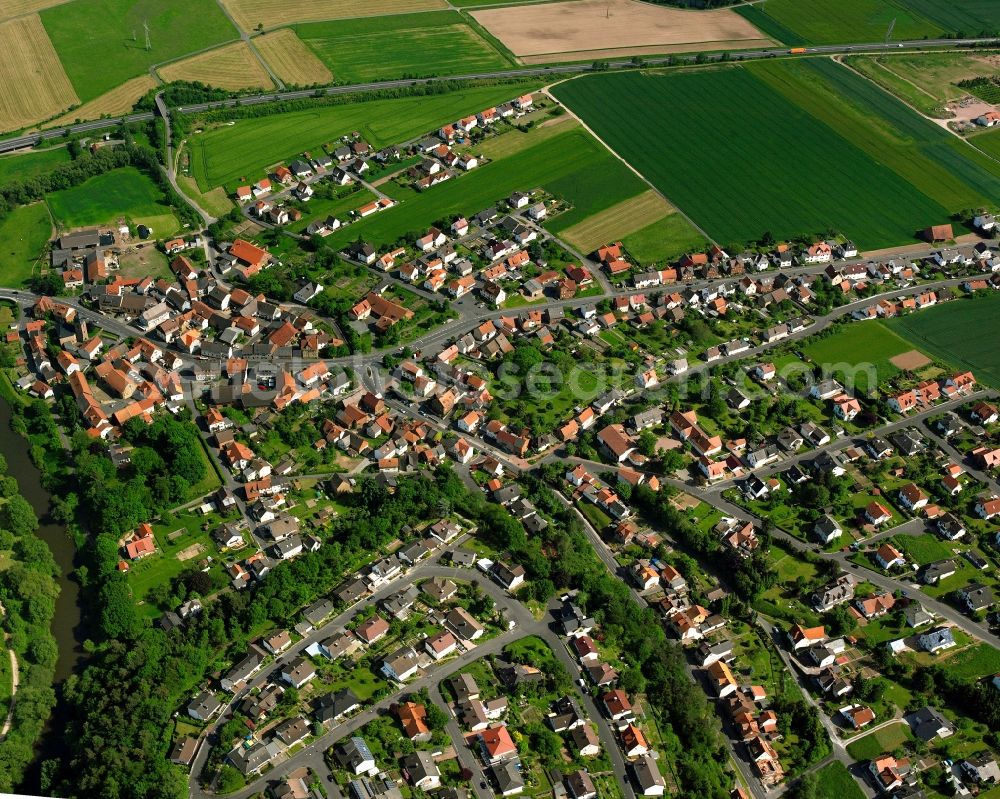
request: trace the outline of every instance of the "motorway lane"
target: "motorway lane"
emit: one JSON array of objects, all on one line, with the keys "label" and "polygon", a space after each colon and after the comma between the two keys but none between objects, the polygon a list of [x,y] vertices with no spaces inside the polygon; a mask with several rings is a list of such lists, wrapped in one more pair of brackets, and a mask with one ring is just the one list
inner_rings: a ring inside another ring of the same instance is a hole
[{"label": "motorway lane", "polygon": [[[175,107],[175,111],[188,114],[221,108],[307,98],[311,97],[416,86],[439,81],[479,80],[573,74],[594,71],[592,63],[531,68],[526,68],[433,78],[404,79],[270,93]],[[147,121],[155,117],[154,112],[142,112],[109,119],[95,120],[61,128],[23,135],[0,141],[0,153],[9,152],[67,135],[106,129],[127,122]],[[842,54],[869,51],[881,52],[902,49],[923,49],[952,48],[992,43],[995,39],[942,39],[906,41],[894,43],[873,43],[817,46],[806,48],[807,54]],[[731,54],[732,60],[752,60],[789,55],[789,47],[761,50],[741,51]],[[644,59],[648,66],[666,65],[671,59],[694,63],[697,53],[678,56]],[[614,60],[607,63],[607,70],[635,68],[631,60]],[[709,56],[710,61],[719,59]]]}]

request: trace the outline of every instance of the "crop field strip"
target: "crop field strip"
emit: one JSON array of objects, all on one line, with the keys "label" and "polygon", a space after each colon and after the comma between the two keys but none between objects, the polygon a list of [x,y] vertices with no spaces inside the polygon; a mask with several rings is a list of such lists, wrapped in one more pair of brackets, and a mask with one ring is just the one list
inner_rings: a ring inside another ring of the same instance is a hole
[{"label": "crop field strip", "polygon": [[[987,198],[1000,196],[1000,165],[920,116],[876,86],[827,58],[765,63],[668,75],[654,73],[588,76],[557,85],[552,92],[582,116],[605,141],[719,241],[734,244],[754,239],[768,230],[785,238],[834,226],[868,249],[911,241],[916,231],[962,208],[989,202]],[[725,115],[711,125],[671,126],[671,141],[664,148],[660,133],[671,119],[697,119],[705,106],[728,109]],[[838,165],[836,190],[819,187],[817,175],[829,176],[831,162]],[[620,117],[640,120],[628,127],[617,124]]]},{"label": "crop field strip", "polygon": [[226,125],[190,138],[192,173],[203,191],[222,185],[232,189],[241,178],[263,178],[265,169],[300,153],[334,141],[344,135],[358,130],[374,148],[400,143],[467,114],[504,101],[537,87],[537,83],[519,83],[468,89],[439,95],[420,96],[317,107],[313,109],[242,120],[231,126]]},{"label": "crop field strip", "polygon": [[4,21],[10,19],[34,13],[50,7],[62,4],[70,0],[5,0],[0,8],[0,21]]},{"label": "crop field strip", "polygon": [[700,49],[717,49],[713,44],[723,43],[726,48],[753,47],[772,44],[770,40],[745,19],[731,10],[689,11],[662,6],[655,6],[630,0],[573,0],[569,2],[472,10],[470,15],[518,58],[537,61],[540,56],[557,56],[547,60],[586,58],[588,53],[633,50],[660,52]]},{"label": "crop field strip", "polygon": [[266,33],[253,39],[253,43],[271,68],[286,85],[308,86],[314,84],[328,84],[333,81],[333,75],[323,62],[305,45],[292,29],[286,28]]},{"label": "crop field strip", "polygon": [[58,126],[72,123],[78,120],[89,120],[98,119],[105,115],[117,115],[131,111],[136,102],[158,84],[150,75],[146,74],[129,80],[108,92],[51,121],[47,126]]},{"label": "crop field strip", "polygon": [[264,67],[246,42],[238,42],[205,52],[170,64],[159,69],[160,76],[165,82],[180,81],[199,82],[222,89],[233,90],[261,88],[266,89],[274,88],[274,84]]},{"label": "crop field strip", "polygon": [[996,388],[1000,386],[1000,349],[996,345],[1000,330],[1000,296],[991,294],[982,298],[963,299],[939,305],[923,311],[889,320],[885,324],[892,330],[929,354],[960,369],[972,369],[979,380]]},{"label": "crop field strip", "polygon": [[893,36],[896,40],[934,38],[945,32],[946,28],[919,13],[908,0],[767,0],[762,9],[756,5],[737,7],[739,13],[767,34],[788,45],[839,43],[848,42],[878,42],[883,40],[890,24],[895,20]]},{"label": "crop field strip", "polygon": [[464,72],[481,72],[512,67],[516,63],[477,30],[470,18],[456,11],[432,11],[375,18],[363,18],[333,22],[301,24],[294,27],[296,34],[331,71],[338,81],[361,82],[405,76],[426,76]]},{"label": "crop field strip", "polygon": [[16,130],[54,115],[80,102],[38,15],[30,14],[0,24],[0,132]]},{"label": "crop field strip", "polygon": [[[214,0],[74,0],[63,5],[43,10],[40,17],[80,101],[87,102],[110,92],[131,79],[148,73],[150,67],[238,39],[238,33]],[[145,49],[143,23],[149,24],[151,49]]]},{"label": "crop field strip", "polygon": [[[402,233],[424,229],[436,220],[459,214],[470,215],[489,206],[516,190],[527,190],[541,187],[568,201],[573,207],[551,221],[547,226],[558,232],[643,192],[647,188],[640,179],[581,127],[576,126],[534,145],[527,137],[523,151],[485,165],[455,180],[449,181],[420,194],[408,193],[399,205],[349,226],[327,239],[336,247],[361,236],[379,246],[396,240]],[[388,186],[383,186],[388,193],[394,193]]]},{"label": "crop field strip", "polygon": [[608,208],[583,221],[564,229],[560,235],[566,241],[583,252],[588,253],[609,242],[622,238],[666,217],[676,210],[652,189]]},{"label": "crop field strip", "polygon": [[309,22],[360,17],[378,17],[420,11],[447,9],[447,0],[298,0],[292,4],[284,0],[221,0],[235,21],[244,31],[249,31],[261,24],[267,29],[278,28],[295,22]]}]

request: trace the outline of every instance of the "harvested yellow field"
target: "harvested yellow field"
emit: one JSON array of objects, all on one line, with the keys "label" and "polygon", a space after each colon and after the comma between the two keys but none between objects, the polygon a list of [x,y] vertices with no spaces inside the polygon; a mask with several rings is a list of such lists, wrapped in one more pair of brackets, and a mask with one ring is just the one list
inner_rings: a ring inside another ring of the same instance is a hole
[{"label": "harvested yellow field", "polygon": [[584,220],[568,228],[561,233],[560,237],[581,251],[588,253],[609,242],[620,239],[674,213],[675,209],[661,196],[652,189],[637,196],[619,203]]},{"label": "harvested yellow field", "polygon": [[62,4],[70,0],[4,0],[0,5],[0,20],[5,20],[20,16],[37,12],[47,8]]},{"label": "harvested yellow field", "polygon": [[197,81],[213,87],[230,90],[258,88],[271,89],[274,84],[263,65],[245,42],[237,42],[181,60],[158,69],[159,75],[165,82],[178,81]]},{"label": "harvested yellow field", "polygon": [[133,79],[65,114],[52,122],[53,125],[65,125],[79,120],[84,121],[98,119],[106,115],[114,116],[131,111],[136,102],[158,84],[150,75],[144,75]]},{"label": "harvested yellow field", "polygon": [[78,103],[78,99],[37,13],[0,23],[0,132],[15,130],[48,118]]},{"label": "harvested yellow field", "polygon": [[369,17],[448,8],[447,0],[298,0],[292,3],[285,0],[220,0],[239,26],[246,31],[251,31],[261,24],[266,29],[272,29],[296,22],[305,22],[357,17]]},{"label": "harvested yellow field", "polygon": [[285,28],[255,38],[252,42],[273,71],[285,84],[305,86],[316,84],[330,84],[333,79],[332,73],[301,40],[293,29]]},{"label": "harvested yellow field", "polygon": [[539,56],[551,56],[550,61],[590,57],[594,53],[624,55],[630,53],[645,53],[763,46],[773,43],[749,22],[732,10],[699,11],[652,5],[634,0],[574,0],[525,6],[490,8],[471,12],[472,16],[516,55],[539,61]]}]

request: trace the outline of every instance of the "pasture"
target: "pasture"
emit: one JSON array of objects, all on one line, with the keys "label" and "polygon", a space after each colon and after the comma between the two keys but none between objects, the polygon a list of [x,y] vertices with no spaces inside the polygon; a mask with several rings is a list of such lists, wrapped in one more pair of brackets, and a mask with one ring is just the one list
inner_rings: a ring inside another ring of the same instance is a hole
[{"label": "pasture", "polygon": [[460,214],[473,214],[507,196],[513,191],[541,187],[571,203],[573,208],[550,221],[548,227],[558,232],[644,191],[646,185],[580,127],[574,127],[557,136],[532,145],[530,136],[525,137],[525,148],[514,155],[485,165],[467,174],[422,193],[410,196],[398,206],[360,221],[331,236],[329,240],[336,247],[361,236],[380,246],[392,242],[402,234],[423,229],[436,220]]},{"label": "pasture", "polygon": [[895,20],[893,38],[897,40],[918,39],[938,36],[946,29],[912,8],[915,3],[910,0],[767,0],[766,4],[739,7],[737,12],[768,35],[788,45],[858,42],[877,42],[883,40],[890,24]]},{"label": "pasture", "polygon": [[130,112],[137,101],[157,85],[151,75],[145,74],[129,80],[113,89],[61,116],[51,122],[52,126],[64,125],[81,120],[92,120],[107,115],[116,115]]},{"label": "pasture", "polygon": [[291,23],[362,17],[379,17],[411,12],[447,8],[446,0],[298,0],[292,4],[285,0],[221,0],[242,30],[249,31],[262,24],[265,29],[281,27]]},{"label": "pasture", "polygon": [[18,181],[48,172],[59,165],[70,161],[69,153],[65,147],[54,147],[56,148],[0,156],[0,185]]},{"label": "pasture", "polygon": [[801,349],[814,365],[822,369],[824,377],[832,377],[838,380],[849,390],[862,394],[899,373],[899,369],[891,363],[891,358],[913,349],[913,345],[879,321],[844,324],[827,336],[808,339]]},{"label": "pasture", "polygon": [[595,55],[623,55],[631,53],[659,53],[763,46],[770,44],[770,40],[744,18],[730,10],[694,11],[641,3],[634,0],[573,0],[569,2],[544,3],[535,5],[489,8],[470,11],[471,15],[514,54],[529,63],[586,59]]},{"label": "pasture", "polygon": [[[555,86],[551,91],[585,120],[601,137],[717,241],[738,246],[770,230],[778,239],[812,234],[832,226],[868,249],[913,241],[915,232],[961,208],[989,203],[988,197],[1000,196],[1000,167],[848,69],[829,61],[797,60],[674,73],[601,74],[574,79]],[[705,108],[726,108],[728,113],[701,124]],[[664,129],[672,131],[666,146],[661,136]],[[635,120],[628,126],[618,123],[622,118]]]},{"label": "pasture", "polygon": [[[41,12],[41,19],[78,96],[84,102],[99,97],[129,80],[146,73],[151,65],[167,61],[238,38],[237,33],[214,0],[73,0],[67,3]],[[149,24],[151,48],[145,49],[143,22]]]},{"label": "pasture", "polygon": [[224,125],[189,138],[192,174],[203,191],[222,184],[229,188],[243,177],[259,179],[266,168],[305,151],[336,141],[342,135],[357,131],[375,148],[401,142],[432,130],[461,116],[504,101],[534,88],[536,84],[508,84],[499,86],[477,87],[449,93],[316,107],[312,109],[236,121],[234,125]]},{"label": "pasture", "polygon": [[983,297],[965,298],[941,304],[929,309],[890,320],[886,323],[890,329],[929,354],[958,368],[972,370],[979,381],[994,387],[1000,387],[1000,351],[995,344],[1000,333],[1000,295],[991,293]]},{"label": "pasture", "polygon": [[667,262],[686,252],[701,251],[707,248],[709,242],[679,213],[675,212],[624,237],[623,244],[630,255],[642,266]]},{"label": "pasture", "polygon": [[456,11],[439,11],[386,17],[364,18],[334,22],[297,25],[294,30],[298,36],[332,72],[339,82],[362,82],[406,76],[415,77],[480,72],[511,67],[514,63],[474,28],[462,14]]},{"label": "pasture", "polygon": [[181,81],[198,82],[215,87],[234,91],[244,89],[274,89],[274,84],[261,62],[246,42],[238,42],[180,60],[158,69],[161,78],[166,82]]},{"label": "pasture", "polygon": [[64,229],[112,223],[123,217],[136,224],[141,222],[151,227],[156,237],[168,236],[181,227],[169,206],[165,204],[163,194],[150,178],[132,167],[126,167],[96,176],[75,187],[51,193],[47,198],[48,205],[58,225]]},{"label": "pasture", "polygon": [[0,221],[0,286],[12,288],[21,288],[31,276],[34,268],[52,233],[52,225],[48,211],[44,203],[39,202],[31,205],[17,207],[6,214]]},{"label": "pasture", "polygon": [[333,79],[333,75],[327,68],[299,38],[293,29],[281,29],[256,37],[252,42],[274,72],[282,81],[291,86],[307,86],[315,84],[329,84]]},{"label": "pasture", "polygon": [[937,118],[950,118],[954,115],[943,106],[947,103],[967,95],[968,91],[957,86],[958,81],[979,76],[996,75],[997,67],[989,58],[956,53],[932,53],[908,54],[869,56],[851,56],[845,60],[847,64],[921,112]]},{"label": "pasture", "polygon": [[643,193],[630,198],[563,230],[561,236],[566,241],[584,253],[588,253],[609,242],[620,239],[647,226],[665,217],[675,210],[658,194],[652,190],[648,190]]},{"label": "pasture", "polygon": [[80,102],[38,15],[33,14],[0,23],[0,132],[14,131],[52,116]]}]

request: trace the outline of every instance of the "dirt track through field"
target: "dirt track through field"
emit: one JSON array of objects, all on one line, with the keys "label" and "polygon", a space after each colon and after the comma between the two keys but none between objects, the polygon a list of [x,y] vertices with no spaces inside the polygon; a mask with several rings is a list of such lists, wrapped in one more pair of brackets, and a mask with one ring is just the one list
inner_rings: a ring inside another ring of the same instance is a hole
[{"label": "dirt track through field", "polygon": [[653,53],[698,49],[723,49],[769,45],[771,41],[746,20],[731,10],[693,11],[653,5],[632,0],[576,0],[536,5],[485,9],[472,12],[472,16],[516,55],[526,59],[551,54],[561,56],[544,60],[568,60],[592,57],[595,53],[610,56],[640,52]]},{"label": "dirt track through field", "polygon": [[56,52],[37,14],[31,14],[0,24],[0,132],[12,131],[47,118],[79,102],[78,98],[64,70]]},{"label": "dirt track through field", "polygon": [[214,87],[231,90],[237,90],[247,88],[260,88],[269,89],[275,86],[263,66],[245,42],[237,42],[168,65],[158,70],[162,79],[167,82],[180,80],[201,82]]},{"label": "dirt track through field", "polygon": [[285,84],[305,86],[313,84],[327,84],[333,81],[333,74],[302,41],[293,30],[287,28],[268,33],[252,40],[254,45],[273,70]]}]

